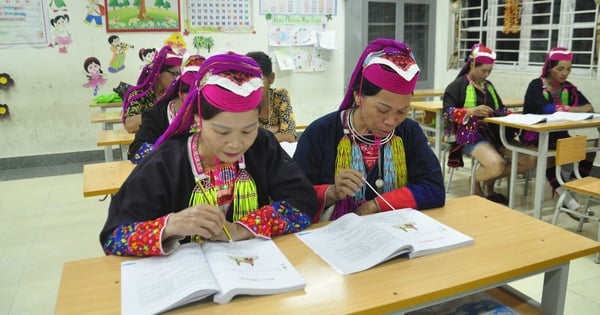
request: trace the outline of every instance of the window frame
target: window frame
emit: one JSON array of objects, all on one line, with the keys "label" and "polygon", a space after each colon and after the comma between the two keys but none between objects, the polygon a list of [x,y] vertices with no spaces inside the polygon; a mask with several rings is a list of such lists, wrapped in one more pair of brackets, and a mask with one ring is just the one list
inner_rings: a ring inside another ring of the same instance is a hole
[{"label": "window frame", "polygon": [[[511,38],[511,34],[503,34],[505,0],[484,0],[480,1],[464,1],[459,13],[458,36],[458,49],[461,67],[475,41],[482,41],[499,55],[495,65],[496,70],[504,70],[528,72],[535,72],[540,71],[545,55],[552,47],[561,46],[572,50],[575,56],[572,72],[575,76],[596,77],[598,70],[598,37],[600,14],[600,4],[594,3],[594,10],[577,9],[577,2],[590,0],[523,0],[520,4],[520,29],[516,37]],[[576,16],[594,14],[594,21],[576,22]],[[473,16],[473,11],[479,10],[479,25],[474,25],[477,18]],[[545,5],[550,6],[547,11],[534,13],[534,7],[537,11]],[[583,36],[573,37],[574,33],[589,33],[591,29],[591,36]],[[532,33],[542,33],[547,30],[547,36],[532,35]],[[512,55],[512,58],[503,60],[502,56]],[[512,47],[505,48],[516,42],[517,49]],[[547,18],[547,24],[538,22]],[[473,38],[476,33],[480,33],[477,40]],[[577,62],[586,58],[589,62]]]}]

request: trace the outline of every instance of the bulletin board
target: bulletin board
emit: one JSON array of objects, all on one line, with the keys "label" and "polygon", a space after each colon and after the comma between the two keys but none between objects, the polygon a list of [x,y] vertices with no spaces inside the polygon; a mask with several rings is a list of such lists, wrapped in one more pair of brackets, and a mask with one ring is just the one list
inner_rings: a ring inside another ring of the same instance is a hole
[{"label": "bulletin board", "polygon": [[271,15],[268,21],[268,41],[269,49],[274,56],[280,70],[290,70],[296,72],[316,72],[325,71],[328,58],[331,50],[337,49],[335,35],[332,31],[327,31],[327,16],[295,15]]},{"label": "bulletin board", "polygon": [[0,48],[31,47],[47,47],[50,42],[50,37],[48,24],[49,20],[46,0],[3,0],[0,9]]}]

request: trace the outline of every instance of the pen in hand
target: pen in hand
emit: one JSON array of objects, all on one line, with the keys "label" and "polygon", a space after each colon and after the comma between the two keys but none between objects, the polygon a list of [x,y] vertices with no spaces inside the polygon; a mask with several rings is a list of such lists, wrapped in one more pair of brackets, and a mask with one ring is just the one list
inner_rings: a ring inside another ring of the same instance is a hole
[{"label": "pen in hand", "polygon": [[225,225],[223,225],[222,228],[227,238],[229,243],[232,244],[234,244],[234,242],[231,236],[231,235]]}]

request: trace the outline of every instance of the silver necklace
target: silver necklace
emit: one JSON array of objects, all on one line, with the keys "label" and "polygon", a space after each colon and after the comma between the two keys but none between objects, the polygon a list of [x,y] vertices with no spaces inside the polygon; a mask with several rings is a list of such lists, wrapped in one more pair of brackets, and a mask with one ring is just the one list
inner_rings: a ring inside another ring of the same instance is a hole
[{"label": "silver necklace", "polygon": [[[359,141],[365,144],[370,145],[375,145],[376,141],[363,136],[357,131],[353,124],[355,108],[351,110],[350,116],[348,120],[348,126],[354,138]],[[378,177],[375,183],[376,188],[377,186],[377,190],[381,192],[383,188],[385,182],[382,178],[381,171],[381,160],[380,147],[378,147],[377,150],[378,155],[377,156]],[[380,140],[380,145],[384,145],[392,139],[394,132],[392,131],[384,138]]]}]

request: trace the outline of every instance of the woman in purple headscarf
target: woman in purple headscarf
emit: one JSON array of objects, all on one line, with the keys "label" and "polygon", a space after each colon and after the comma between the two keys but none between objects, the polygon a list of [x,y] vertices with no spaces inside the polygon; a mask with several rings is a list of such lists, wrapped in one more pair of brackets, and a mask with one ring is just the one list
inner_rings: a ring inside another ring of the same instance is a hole
[{"label": "woman in purple headscarf", "polygon": [[140,116],[144,110],[153,107],[157,99],[161,97],[174,80],[180,75],[180,69],[182,62],[182,57],[174,52],[170,46],[165,46],[156,54],[152,64],[144,66],[138,78],[136,85],[129,88],[123,97],[123,103],[122,118],[125,129],[130,133],[134,133],[138,131],[142,121]]},{"label": "woman in purple headscarf", "polygon": [[[593,107],[583,94],[570,82],[567,79],[571,71],[571,66],[573,57],[573,53],[567,49],[562,47],[555,47],[550,50],[547,55],[542,70],[541,77],[532,80],[527,88],[524,101],[524,113],[541,114],[551,114],[558,111],[575,112],[593,112]],[[591,152],[579,165],[581,175],[586,176],[590,174],[595,157],[595,153]],[[546,175],[549,182],[553,190],[559,189],[559,184],[555,176],[554,158],[550,158],[548,162],[552,167],[548,168]],[[555,148],[557,139],[569,137],[568,131],[550,132],[549,144],[549,148]],[[538,134],[534,132],[523,132],[521,135],[521,142],[536,145],[538,144]],[[570,196],[565,199],[565,203],[570,209],[575,209],[579,207],[578,202]],[[571,176],[570,171],[562,176],[567,180]]]},{"label": "woman in purple headscarf", "polygon": [[195,87],[189,92],[176,116],[165,132],[157,141],[153,150],[136,167],[112,199],[106,223],[100,234],[100,241],[106,254],[147,256],[170,254],[183,241],[226,241],[228,236],[222,231],[229,231],[233,240],[272,236],[300,231],[309,225],[317,203],[315,192],[305,175],[282,149],[274,135],[267,130],[258,127],[258,116],[263,84],[260,67],[251,57],[230,53],[210,57],[200,67]]},{"label": "woman in purple headscarf", "polygon": [[300,138],[293,158],[306,173],[317,193],[319,205],[313,221],[334,220],[349,212],[355,212],[361,215],[382,211],[405,208],[426,209],[445,205],[445,195],[440,164],[427,142],[426,137],[417,122],[406,118],[410,110],[410,99],[416,85],[420,71],[411,50],[406,44],[390,39],[378,39],[371,42],[363,52],[352,75],[346,94],[338,110],[322,117],[310,124]]}]

